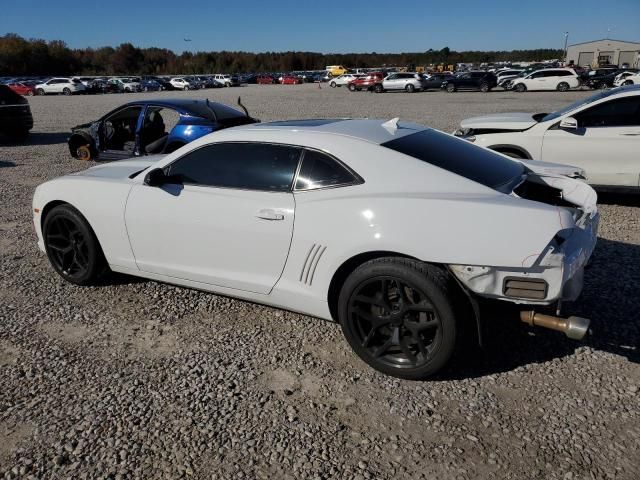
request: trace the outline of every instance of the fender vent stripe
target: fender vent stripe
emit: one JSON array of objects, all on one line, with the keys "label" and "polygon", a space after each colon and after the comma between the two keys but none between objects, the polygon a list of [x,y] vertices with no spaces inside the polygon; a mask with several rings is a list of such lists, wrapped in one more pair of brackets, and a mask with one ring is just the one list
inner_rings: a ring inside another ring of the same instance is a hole
[{"label": "fender vent stripe", "polygon": [[310,248],[307,254],[300,273],[299,281],[308,285],[311,285],[312,283],[316,268],[321,257],[326,249],[326,246],[319,245],[314,243]]}]

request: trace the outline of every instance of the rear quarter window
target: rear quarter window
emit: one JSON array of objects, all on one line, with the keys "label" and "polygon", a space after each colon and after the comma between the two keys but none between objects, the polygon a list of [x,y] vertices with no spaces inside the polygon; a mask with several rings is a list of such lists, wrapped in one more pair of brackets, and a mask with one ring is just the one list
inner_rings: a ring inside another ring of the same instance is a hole
[{"label": "rear quarter window", "polygon": [[381,144],[382,146],[412,157],[504,193],[510,192],[510,184],[525,172],[525,168],[521,163],[511,160],[489,150],[476,146],[469,142],[434,130],[424,130]]}]

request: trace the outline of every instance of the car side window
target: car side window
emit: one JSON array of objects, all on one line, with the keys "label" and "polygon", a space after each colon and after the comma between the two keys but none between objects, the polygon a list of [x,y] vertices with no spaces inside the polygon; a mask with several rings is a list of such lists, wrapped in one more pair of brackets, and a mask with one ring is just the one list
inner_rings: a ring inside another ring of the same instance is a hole
[{"label": "car side window", "polygon": [[253,143],[241,143],[229,142],[208,145],[197,149],[188,153],[170,165],[167,174],[176,177],[183,183],[197,185],[226,188],[284,192],[291,190],[293,180],[298,164],[301,152],[301,148],[284,145]]},{"label": "car side window", "polygon": [[328,155],[314,150],[305,150],[301,168],[298,174],[295,186],[295,190],[307,190],[351,184],[357,182],[358,178],[336,160]]},{"label": "car side window", "polygon": [[575,115],[579,127],[607,127],[630,126],[640,126],[640,97],[634,96],[613,100],[599,104]]}]

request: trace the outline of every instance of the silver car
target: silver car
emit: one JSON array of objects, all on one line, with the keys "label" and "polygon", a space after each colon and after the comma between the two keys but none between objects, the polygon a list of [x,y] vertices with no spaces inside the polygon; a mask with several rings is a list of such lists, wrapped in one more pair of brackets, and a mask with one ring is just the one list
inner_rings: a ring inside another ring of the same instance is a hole
[{"label": "silver car", "polygon": [[420,74],[411,72],[405,73],[392,73],[383,79],[382,83],[376,85],[374,89],[377,93],[381,93],[385,91],[403,90],[407,92],[422,91],[425,87],[425,83],[424,79]]}]

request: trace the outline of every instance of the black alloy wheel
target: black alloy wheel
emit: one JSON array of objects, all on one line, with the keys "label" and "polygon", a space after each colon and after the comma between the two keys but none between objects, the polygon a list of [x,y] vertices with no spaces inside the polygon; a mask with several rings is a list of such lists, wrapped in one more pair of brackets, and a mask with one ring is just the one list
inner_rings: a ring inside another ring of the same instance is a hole
[{"label": "black alloy wheel", "polygon": [[450,279],[436,268],[413,260],[389,257],[370,261],[357,269],[346,281],[340,296],[339,307],[340,321],[344,335],[356,353],[373,368],[396,377],[410,379],[422,379],[435,373],[445,365],[453,353],[456,337],[456,321],[450,295]]},{"label": "black alloy wheel", "polygon": [[69,205],[61,205],[53,208],[44,219],[43,230],[44,243],[47,255],[54,269],[66,280],[79,285],[91,285],[106,269],[106,263],[98,242],[93,232],[87,222],[77,210]]}]

